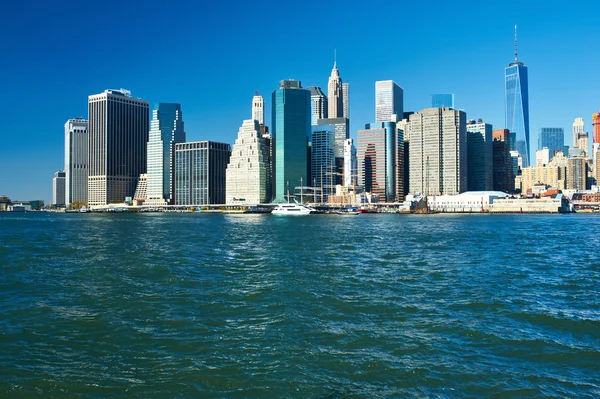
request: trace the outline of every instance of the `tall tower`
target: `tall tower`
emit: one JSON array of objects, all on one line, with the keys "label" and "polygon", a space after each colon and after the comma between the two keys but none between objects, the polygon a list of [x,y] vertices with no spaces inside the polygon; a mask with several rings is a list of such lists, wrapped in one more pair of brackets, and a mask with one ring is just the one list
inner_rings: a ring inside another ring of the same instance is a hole
[{"label": "tall tower", "polygon": [[514,61],[509,64],[505,69],[505,125],[515,137],[514,149],[518,151],[522,158],[524,168],[530,165],[529,113],[528,88],[528,70],[524,63],[518,60],[517,33],[517,28],[515,24],[514,55]]},{"label": "tall tower", "polygon": [[573,140],[572,145],[575,149],[576,148],[578,144],[578,138],[579,134],[583,134],[585,132],[584,127],[584,122],[583,118],[579,117],[578,117],[574,119],[573,128]]},{"label": "tall tower", "polygon": [[86,203],[88,194],[87,190],[88,184],[88,148],[89,142],[88,121],[81,118],[69,119],[65,124],[65,165],[64,169],[65,173],[65,204],[68,205],[74,202],[79,202]]},{"label": "tall tower", "polygon": [[376,122],[388,122],[392,120],[391,118],[393,114],[397,115],[399,120],[401,120],[403,116],[403,89],[398,84],[391,80],[385,81],[377,81],[376,84]]},{"label": "tall tower", "polygon": [[342,84],[343,102],[343,117],[347,119],[349,119],[349,83],[347,82]]},{"label": "tall tower", "polygon": [[257,92],[259,91],[255,91],[255,94],[252,100],[252,117],[253,119],[258,121],[259,125],[264,125],[264,98]]},{"label": "tall tower", "polygon": [[320,87],[312,86],[305,88],[310,91],[311,97],[311,125],[313,126],[318,125],[318,120],[323,119],[328,117],[328,100],[323,92]]},{"label": "tall tower", "polygon": [[147,145],[149,134],[149,103],[145,100],[132,98],[129,90],[106,90],[102,93],[88,96],[89,143],[88,205],[93,206],[106,205],[110,203],[122,203],[126,197],[133,197],[140,174],[145,173],[147,168]]},{"label": "tall tower", "polygon": [[594,113],[592,116],[593,136],[593,143],[600,143],[600,110],[598,113]]},{"label": "tall tower", "polygon": [[335,118],[344,117],[343,104],[343,86],[336,63],[335,54],[334,57],[334,64],[328,83],[328,118]]},{"label": "tall tower", "polygon": [[53,181],[53,191],[52,204],[56,206],[62,207],[62,206],[66,205],[65,200],[65,171],[57,171],[54,176]]},{"label": "tall tower", "polygon": [[149,135],[149,139],[147,147],[147,204],[160,205],[174,204],[175,184],[175,144],[185,142],[186,138],[182,116],[181,105],[176,103],[159,103],[158,109],[154,110]]}]

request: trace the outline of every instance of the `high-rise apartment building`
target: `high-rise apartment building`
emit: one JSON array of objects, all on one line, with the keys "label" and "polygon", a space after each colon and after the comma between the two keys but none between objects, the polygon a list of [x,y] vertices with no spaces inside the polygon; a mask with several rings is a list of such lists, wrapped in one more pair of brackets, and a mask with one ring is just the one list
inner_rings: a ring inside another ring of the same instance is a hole
[{"label": "high-rise apartment building", "polygon": [[545,166],[549,164],[551,158],[550,155],[550,151],[547,147],[536,151],[536,167]]},{"label": "high-rise apartment building", "polygon": [[580,133],[578,134],[577,143],[577,148],[578,148],[583,152],[587,158],[589,154],[589,137],[587,133]]},{"label": "high-rise apartment building", "polygon": [[366,125],[364,130],[358,130],[358,151],[357,156],[359,184],[363,185],[365,191],[378,195],[380,200],[388,202],[404,200],[404,158],[403,131],[397,129],[396,122],[388,122],[377,122]]},{"label": "high-rise apartment building", "polygon": [[568,159],[567,176],[567,189],[586,190],[587,182],[588,168],[588,164],[586,158],[582,156],[578,156]]},{"label": "high-rise apartment building", "polygon": [[312,180],[311,184],[316,188],[320,188],[322,201],[327,202],[328,198],[334,191],[335,163],[335,127],[330,125],[319,125],[312,126],[311,149],[311,172]]},{"label": "high-rise apartment building", "polygon": [[334,61],[334,65],[330,76],[328,82],[328,118],[339,118],[344,117],[344,103],[343,84],[339,74],[335,59]]},{"label": "high-rise apartment building", "polygon": [[564,149],[564,128],[546,128],[544,127],[539,129],[538,142],[538,150],[542,150],[544,147],[549,149],[550,158],[551,160],[555,153]]},{"label": "high-rise apartment building", "polygon": [[385,81],[377,81],[375,85],[376,95],[375,93],[376,99],[375,103],[376,111],[376,122],[387,122],[392,120],[392,115],[397,115],[398,120],[401,120],[403,115],[403,89],[398,84],[391,80],[387,80]]},{"label": "high-rise apartment building", "polygon": [[467,151],[466,114],[462,111],[443,108],[428,108],[420,111],[410,116],[409,122],[411,139],[409,144],[410,162],[410,192],[414,194],[419,193],[426,195],[455,195],[467,191],[467,176],[468,172]]},{"label": "high-rise apartment building", "polygon": [[344,167],[343,178],[344,176],[343,185],[347,187],[358,185],[358,173],[357,152],[356,147],[354,144],[354,140],[349,138],[345,140],[344,145]]},{"label": "high-rise apartment building", "polygon": [[226,204],[258,204],[270,201],[268,190],[270,177],[269,163],[269,144],[260,131],[260,126],[257,120],[244,120],[232,149],[231,155],[226,172]]},{"label": "high-rise apartment building", "polygon": [[175,144],[175,205],[191,205],[224,204],[226,197],[226,171],[231,155],[231,148],[230,144],[208,141],[188,142]]},{"label": "high-rise apartment building", "polygon": [[88,121],[81,118],[74,118],[67,121],[64,126],[65,134],[65,150],[64,154],[65,158],[65,205],[75,202],[87,203],[88,189],[88,150],[89,142]]},{"label": "high-rise apartment building", "polygon": [[151,126],[147,148],[147,198],[146,203],[150,205],[166,205],[174,203],[175,187],[175,179],[174,175],[175,163],[175,144],[185,142],[186,137],[180,104],[174,103],[159,103],[158,109],[153,110],[153,116],[151,122]]},{"label": "high-rise apartment building", "polygon": [[344,83],[342,84],[343,104],[343,113],[342,117],[349,119],[349,83]]},{"label": "high-rise apartment building", "polygon": [[573,137],[572,146],[576,147],[578,142],[578,138],[579,134],[585,133],[584,127],[585,127],[583,118],[581,117],[576,117],[572,126]]},{"label": "high-rise apartment building", "polygon": [[493,189],[493,160],[492,125],[485,123],[480,118],[477,122],[474,120],[468,121],[466,126],[467,136],[467,156],[468,184],[467,182],[468,191],[489,191]]},{"label": "high-rise apartment building", "polygon": [[514,180],[512,160],[510,153],[510,133],[508,129],[500,129],[492,131],[493,143],[493,190],[508,193],[514,192]]},{"label": "high-rise apartment building", "polygon": [[320,87],[312,86],[305,88],[310,91],[311,97],[311,125],[316,126],[319,119],[327,118],[328,112],[328,100],[323,92]]},{"label": "high-rise apartment building", "polygon": [[254,96],[252,100],[252,117],[253,119],[258,121],[259,125],[264,125],[264,98],[256,91]]},{"label": "high-rise apartment building", "polygon": [[292,80],[282,80],[278,89],[272,93],[272,119],[274,158],[274,202],[286,202],[288,188],[292,193],[296,186],[307,183],[307,175],[309,164],[308,159],[309,155],[308,144],[311,133],[311,110],[310,91],[303,89],[300,81]]},{"label": "high-rise apartment building", "polygon": [[431,107],[434,108],[454,108],[454,94],[433,94],[431,95],[432,99],[432,103]]},{"label": "high-rise apartment building", "polygon": [[54,206],[62,207],[66,205],[65,198],[65,175],[66,177],[65,171],[59,171],[55,173],[53,180],[53,193],[52,202]]},{"label": "high-rise apartment building", "polygon": [[138,179],[141,173],[145,173],[147,168],[147,145],[149,133],[149,105],[148,101],[131,97],[131,93],[123,89],[118,90],[107,90],[99,94],[88,96],[89,131],[88,206],[96,206],[123,202],[126,197],[133,197]]},{"label": "high-rise apartment building", "polygon": [[514,137],[514,142],[511,140],[512,149],[518,151],[522,158],[523,167],[529,166],[530,162],[529,115],[528,84],[528,70],[524,63],[518,60],[517,44],[516,25],[515,28],[515,46],[514,61],[509,64],[505,69],[505,109],[506,125]]}]

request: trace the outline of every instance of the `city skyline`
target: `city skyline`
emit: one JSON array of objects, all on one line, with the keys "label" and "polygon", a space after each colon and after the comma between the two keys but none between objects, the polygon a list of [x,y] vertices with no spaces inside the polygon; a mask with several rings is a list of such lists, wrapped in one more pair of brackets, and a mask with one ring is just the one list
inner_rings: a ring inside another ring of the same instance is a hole
[{"label": "city skyline", "polygon": [[[0,148],[0,167],[23,165],[14,172],[3,176],[0,181],[0,194],[19,199],[50,199],[52,173],[63,168],[62,134],[65,121],[79,116],[86,119],[86,96],[111,88],[125,87],[141,98],[149,100],[151,110],[160,102],[178,102],[186,112],[186,129],[189,141],[212,140],[233,143],[241,120],[247,119],[247,103],[256,89],[261,93],[272,93],[280,79],[293,78],[303,81],[304,85],[326,87],[331,68],[331,51],[337,48],[337,64],[344,81],[352,85],[350,104],[352,119],[350,137],[356,138],[357,130],[372,121],[374,104],[373,87],[375,81],[391,79],[404,88],[404,110],[416,112],[429,106],[431,93],[455,93],[469,119],[483,118],[497,129],[505,128],[502,81],[503,68],[512,60],[512,28],[519,24],[519,55],[529,67],[530,151],[534,151],[539,127],[556,126],[569,131],[575,117],[583,117],[591,138],[591,116],[600,106],[593,96],[593,57],[590,45],[600,37],[591,19],[581,18],[576,9],[557,12],[547,9],[544,22],[531,18],[539,9],[524,4],[519,15],[486,5],[479,12],[499,11],[486,34],[482,35],[473,28],[453,25],[457,39],[444,39],[442,43],[433,41],[436,32],[449,28],[445,22],[436,28],[434,19],[424,26],[431,34],[421,38],[421,46],[400,57],[379,57],[380,63],[364,64],[359,54],[384,48],[392,42],[377,43],[370,33],[360,37],[350,35],[336,42],[316,46],[303,34],[266,35],[271,44],[290,42],[300,45],[300,49],[285,60],[248,67],[237,77],[232,73],[235,63],[230,62],[228,56],[218,57],[213,66],[204,66],[193,75],[189,69],[175,77],[171,67],[159,62],[154,69],[143,65],[146,49],[153,46],[150,38],[137,38],[135,52],[124,43],[115,43],[112,38],[164,13],[166,9],[140,10],[140,20],[132,20],[129,27],[117,27],[103,39],[93,39],[87,33],[78,38],[68,33],[82,25],[66,28],[58,25],[85,11],[85,6],[74,10],[66,3],[49,12],[43,4],[31,10],[30,15],[13,19],[1,28],[16,38],[5,44],[5,54],[14,58],[15,64],[2,66],[4,75],[11,75],[6,89],[17,97],[2,100],[3,109],[15,118],[5,127],[11,133]],[[68,65],[61,55],[91,39],[99,40],[97,50],[100,54],[124,54],[126,63],[118,63],[102,60],[86,68],[85,74],[74,71],[78,64]],[[568,41],[575,39],[583,61],[575,66],[578,73],[573,76],[563,71],[565,63],[555,58],[557,54],[566,53]],[[182,52],[206,51],[201,57],[215,55],[219,45],[187,41],[174,45]],[[51,51],[41,49],[42,45],[48,46],[47,39],[30,32],[19,36],[29,21],[39,22],[41,31],[48,27]],[[349,5],[342,11],[353,21],[360,17],[361,6]],[[549,32],[545,27],[573,20],[577,17],[578,25]],[[265,18],[277,26],[281,23],[274,18],[281,9],[264,7]],[[51,93],[57,97],[50,104],[36,105],[32,99]],[[221,44],[231,43],[244,28],[244,24],[224,36]],[[215,6],[206,10],[209,17],[219,19],[225,15],[225,10]],[[9,4],[2,6],[8,15],[21,15],[20,5]],[[206,28],[187,28],[185,32],[189,37],[200,37]],[[139,4],[129,4],[121,11],[128,16],[139,9]],[[204,77],[202,72],[230,77],[230,82]],[[54,23],[40,18],[47,13],[62,14]],[[211,92],[210,104],[197,99],[204,90]],[[303,50],[309,47],[314,48],[316,58],[304,56]],[[34,142],[24,145],[17,139],[26,135]],[[468,55],[478,52],[478,62],[473,64]],[[270,121],[269,111],[272,105],[267,102],[265,120]],[[443,65],[435,66],[432,59],[445,59]],[[237,45],[244,55],[251,46]],[[466,6],[452,12],[457,19]],[[560,100],[549,103],[543,100],[551,96]],[[26,126],[16,120],[34,119]],[[222,92],[216,91],[217,82],[224,85]],[[312,9],[309,4],[302,7],[304,13]],[[101,12],[92,19],[108,17]],[[196,68],[197,56],[191,58]],[[275,54],[265,56],[271,61]]]}]

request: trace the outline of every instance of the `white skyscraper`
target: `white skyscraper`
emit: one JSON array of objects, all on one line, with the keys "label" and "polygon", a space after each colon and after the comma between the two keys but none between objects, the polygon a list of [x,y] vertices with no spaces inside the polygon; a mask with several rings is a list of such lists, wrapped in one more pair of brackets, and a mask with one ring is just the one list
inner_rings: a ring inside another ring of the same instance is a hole
[{"label": "white skyscraper", "polygon": [[343,87],[342,80],[340,77],[338,69],[334,60],[334,64],[328,83],[328,118],[339,118],[344,117],[343,102]]},{"label": "white skyscraper", "polygon": [[357,152],[356,148],[354,145],[353,139],[346,139],[344,143],[344,170],[343,174],[344,178],[344,186],[356,186],[358,183],[358,175]]},{"label": "white skyscraper", "polygon": [[147,147],[147,196],[146,203],[150,205],[163,205],[174,204],[175,182],[174,169],[175,171],[175,144],[185,142],[186,137],[180,104],[174,103],[159,103],[158,109],[153,110],[149,139]]},{"label": "white skyscraper", "polygon": [[237,138],[233,146],[226,172],[226,204],[257,204],[269,202],[268,193],[269,179],[270,179],[268,162],[269,156],[269,147],[267,141],[263,138],[258,121],[254,120],[244,120],[239,130]]},{"label": "white skyscraper", "polygon": [[388,122],[392,120],[392,115],[397,115],[397,120],[402,120],[403,114],[403,89],[398,84],[391,80],[384,81],[376,81],[376,122]]},{"label": "white skyscraper", "polygon": [[264,98],[256,91],[254,96],[252,100],[252,115],[253,119],[258,121],[259,125],[264,125]]},{"label": "white skyscraper", "polygon": [[[578,148],[578,144],[579,134],[581,134],[585,133],[584,127],[584,121],[582,117],[578,117],[574,119],[573,128],[573,143],[572,141],[573,148]],[[587,149],[585,149],[586,151],[587,153]]]},{"label": "white skyscraper", "polygon": [[52,201],[53,205],[58,206],[62,206],[66,205],[65,202],[65,171],[57,171],[53,179],[53,194]]},{"label": "white skyscraper", "polygon": [[466,115],[463,111],[443,108],[429,108],[410,115],[409,122],[410,126],[409,163],[409,191],[414,194],[419,193],[426,195],[454,195],[467,191],[467,148]]},{"label": "white skyscraper", "polygon": [[87,203],[88,171],[88,146],[89,144],[88,121],[81,118],[74,118],[67,121],[64,126],[65,132],[65,204],[68,205],[75,202]]}]

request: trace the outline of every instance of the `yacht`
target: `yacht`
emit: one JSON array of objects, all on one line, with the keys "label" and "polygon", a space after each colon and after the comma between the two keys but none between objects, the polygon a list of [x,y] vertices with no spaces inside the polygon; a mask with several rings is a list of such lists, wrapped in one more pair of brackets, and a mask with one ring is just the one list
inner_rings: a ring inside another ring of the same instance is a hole
[{"label": "yacht", "polygon": [[281,204],[273,209],[272,214],[279,215],[307,215],[311,213],[313,209],[309,207],[299,204],[295,203],[295,204],[288,203],[284,204]]}]

